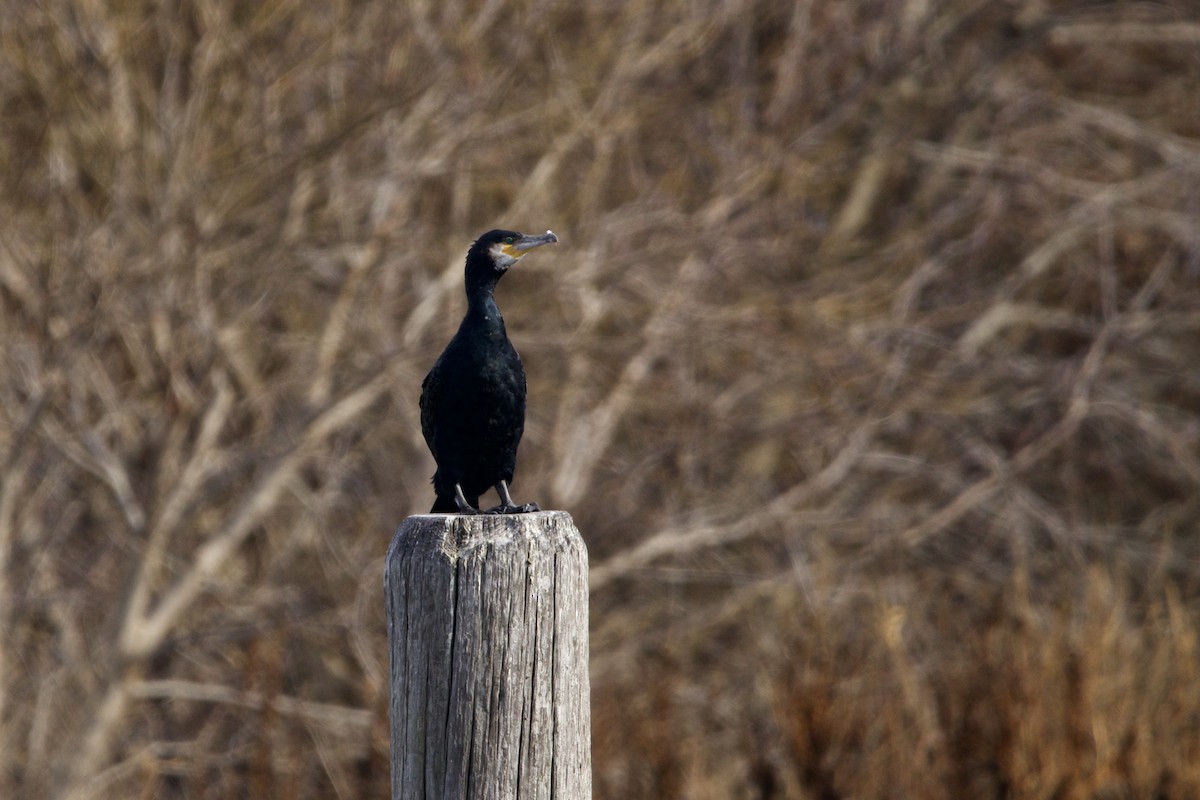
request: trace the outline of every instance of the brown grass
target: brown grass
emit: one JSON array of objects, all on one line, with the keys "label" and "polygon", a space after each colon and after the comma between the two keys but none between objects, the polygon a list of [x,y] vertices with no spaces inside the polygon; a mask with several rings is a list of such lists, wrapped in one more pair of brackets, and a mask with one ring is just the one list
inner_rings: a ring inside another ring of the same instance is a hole
[{"label": "brown grass", "polygon": [[573,513],[592,551],[595,786],[597,798],[1196,797],[1200,792],[1200,573],[1200,16],[1190,3],[986,2],[540,2],[167,4],[48,1],[0,10],[0,797],[377,797],[387,795],[387,671],[380,578],[389,530],[431,502],[431,466],[415,416],[419,381],[461,314],[461,258],[473,235],[496,225],[558,232],[564,242],[507,277],[499,298],[531,377],[531,410],[515,493]]}]

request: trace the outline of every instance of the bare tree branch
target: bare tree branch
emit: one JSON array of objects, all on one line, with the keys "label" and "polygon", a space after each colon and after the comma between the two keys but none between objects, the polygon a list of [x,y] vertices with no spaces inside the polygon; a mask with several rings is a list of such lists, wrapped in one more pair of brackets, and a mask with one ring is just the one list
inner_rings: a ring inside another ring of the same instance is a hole
[{"label": "bare tree branch", "polygon": [[197,553],[191,568],[163,596],[156,607],[145,617],[127,619],[120,636],[122,652],[129,658],[145,657],[159,647],[182,615],[250,532],[275,505],[287,484],[319,445],[329,436],[353,421],[388,391],[392,379],[389,373],[384,372],[365,385],[342,397],[312,421],[298,443],[287,455],[275,463],[255,484],[240,507],[218,532]]}]

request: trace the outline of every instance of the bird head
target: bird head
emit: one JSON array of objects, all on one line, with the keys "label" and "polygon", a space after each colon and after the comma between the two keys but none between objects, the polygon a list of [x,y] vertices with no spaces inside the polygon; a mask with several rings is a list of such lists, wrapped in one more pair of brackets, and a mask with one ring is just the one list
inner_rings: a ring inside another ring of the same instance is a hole
[{"label": "bird head", "polygon": [[558,242],[558,237],[549,230],[545,234],[529,235],[507,230],[492,230],[479,237],[471,247],[467,257],[468,281],[473,277],[482,278],[486,275],[494,282],[527,253],[540,246]]}]

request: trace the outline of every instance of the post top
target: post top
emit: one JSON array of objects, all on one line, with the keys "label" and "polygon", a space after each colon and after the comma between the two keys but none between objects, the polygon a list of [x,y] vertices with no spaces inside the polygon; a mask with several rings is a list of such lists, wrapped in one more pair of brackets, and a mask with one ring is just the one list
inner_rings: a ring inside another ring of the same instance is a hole
[{"label": "post top", "polygon": [[541,511],[513,514],[490,514],[486,513],[474,514],[444,513],[430,513],[409,515],[406,520],[444,519],[481,520],[510,520],[535,519],[559,516],[570,518],[570,514],[562,510],[539,510]]},{"label": "post top", "polygon": [[569,513],[560,509],[527,513],[463,515],[443,513],[411,515],[403,521],[392,540],[388,553],[388,561],[400,554],[417,550],[428,551],[435,548],[451,559],[455,559],[464,552],[480,546],[497,546],[521,544],[553,549],[569,542],[583,547],[582,539]]}]

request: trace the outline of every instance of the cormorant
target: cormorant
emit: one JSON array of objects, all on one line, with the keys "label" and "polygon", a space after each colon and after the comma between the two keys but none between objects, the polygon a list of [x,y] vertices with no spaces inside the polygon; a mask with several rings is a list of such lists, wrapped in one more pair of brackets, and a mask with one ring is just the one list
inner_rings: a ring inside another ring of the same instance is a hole
[{"label": "cormorant", "polygon": [[505,326],[493,295],[496,283],[507,270],[533,248],[559,241],[555,234],[528,235],[506,230],[492,230],[479,237],[468,251],[465,268],[465,285],[468,302],[467,311],[460,327],[423,381],[420,402],[422,432],[438,466],[432,480],[437,498],[430,512],[480,514],[478,497],[494,486],[501,504],[486,513],[520,513],[540,510],[534,502],[519,506],[513,502],[508,485],[513,479],[517,448],[523,432],[526,401],[526,379],[521,360],[507,336]]}]

